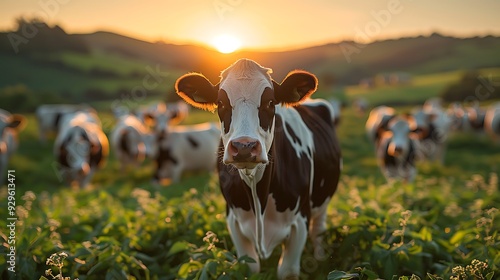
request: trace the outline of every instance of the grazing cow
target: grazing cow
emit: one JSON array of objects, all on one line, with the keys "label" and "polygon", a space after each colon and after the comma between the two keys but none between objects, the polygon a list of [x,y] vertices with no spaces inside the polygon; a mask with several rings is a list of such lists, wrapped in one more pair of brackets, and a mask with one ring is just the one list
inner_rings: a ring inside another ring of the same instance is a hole
[{"label": "grazing cow", "polygon": [[257,261],[248,265],[254,273],[260,270],[260,259],[267,259],[277,245],[283,245],[277,273],[279,279],[298,279],[300,271],[300,259],[309,233],[318,258],[323,255],[321,233],[325,232],[326,208],[337,187],[341,166],[340,149],[329,107],[300,104],[314,93],[317,87],[317,78],[308,72],[295,70],[289,73],[281,84],[274,81],[270,74],[272,70],[261,66],[252,60],[240,59],[222,72],[220,83],[214,85],[201,74],[192,73],[181,76],[176,83],[177,93],[193,106],[217,112],[221,123],[222,136],[218,166],[221,191],[227,203],[227,222],[229,231],[239,257],[246,255]]},{"label": "grazing cow", "polygon": [[492,137],[495,142],[500,143],[500,102],[499,102],[489,107],[486,113],[484,126],[487,133]]},{"label": "grazing cow", "polygon": [[12,154],[17,150],[18,142],[17,136],[19,132],[23,130],[26,124],[26,120],[24,116],[16,114],[12,114],[6,110],[0,109],[0,185],[2,185],[7,171],[8,161]]},{"label": "grazing cow", "polygon": [[110,140],[114,153],[121,164],[122,170],[124,170],[127,165],[132,165],[136,166],[143,162],[147,158],[154,159],[157,153],[157,148],[156,137],[145,125],[139,118],[134,115],[129,114],[119,117],[116,125],[111,134]]},{"label": "grazing cow", "polygon": [[456,132],[459,131],[465,131],[468,121],[468,116],[465,111],[465,110],[461,104],[457,102],[453,102],[455,103],[450,104],[447,110],[447,115],[450,121],[450,131]]},{"label": "grazing cow", "polygon": [[354,100],[352,106],[353,104],[354,109],[358,115],[359,116],[364,116],[366,111],[368,110],[369,105],[368,101],[365,98],[359,97]]},{"label": "grazing cow", "polygon": [[468,120],[468,124],[472,132],[476,132],[479,133],[484,132],[484,123],[486,114],[486,110],[480,107],[478,103],[476,103],[472,106],[468,107],[465,108],[467,115]]},{"label": "grazing cow", "polygon": [[415,123],[410,123],[412,130],[419,139],[421,151],[420,152],[422,159],[427,159],[432,161],[436,160],[443,164],[446,147],[446,143],[448,136],[451,121],[447,114],[438,107],[428,107],[428,106],[421,109],[416,109],[412,114]]},{"label": "grazing cow", "polygon": [[35,113],[38,124],[39,134],[39,139],[43,144],[47,139],[48,134],[57,134],[61,126],[61,121],[65,115],[74,113],[79,112],[92,112],[96,114],[95,110],[87,105],[83,104],[78,105],[66,104],[49,104],[45,105],[41,105],[37,108]]},{"label": "grazing cow", "polygon": [[365,126],[366,132],[369,139],[376,145],[380,138],[380,133],[386,129],[389,121],[396,116],[396,112],[395,112],[394,108],[386,106],[378,106],[371,110]]},{"label": "grazing cow", "polygon": [[379,141],[376,148],[377,159],[382,172],[389,183],[400,179],[404,182],[412,182],[414,179],[417,172],[415,165],[416,160],[419,159],[418,154],[420,150],[418,141],[411,131],[410,129],[411,116],[396,116],[389,121],[387,125],[387,130],[381,133]]},{"label": "grazing cow", "polygon": [[100,125],[90,121],[94,118],[87,113],[80,112],[71,115],[71,119],[68,118],[63,127],[61,127],[54,144],[54,153],[59,165],[61,177],[66,180],[71,185],[78,185],[81,189],[87,186],[96,170],[104,165],[108,155],[109,149],[108,140],[102,130]]},{"label": "grazing cow", "polygon": [[144,122],[147,126],[152,128],[154,132],[158,135],[162,134],[166,128],[170,125],[174,125],[179,123],[186,118],[189,111],[187,104],[183,102],[169,103],[159,102],[141,109],[136,112],[136,116]]},{"label": "grazing cow", "polygon": [[217,152],[220,139],[220,130],[216,124],[208,123],[186,126],[173,126],[168,128],[165,134],[160,135],[158,139],[158,150],[156,170],[154,176],[154,181],[165,185],[167,180],[174,183],[179,182],[184,171],[194,171],[198,170],[207,171],[215,171],[217,163]]}]

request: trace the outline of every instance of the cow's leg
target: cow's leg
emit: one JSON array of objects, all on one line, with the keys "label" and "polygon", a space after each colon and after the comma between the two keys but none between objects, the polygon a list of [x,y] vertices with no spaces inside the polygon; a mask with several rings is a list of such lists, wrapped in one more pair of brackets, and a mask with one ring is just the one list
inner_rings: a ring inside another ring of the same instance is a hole
[{"label": "cow's leg", "polygon": [[80,188],[82,189],[87,188],[92,178],[95,171],[95,169],[94,168],[90,168],[88,172],[82,176],[82,179],[80,181]]},{"label": "cow's leg", "polygon": [[244,235],[240,229],[238,222],[237,223],[236,218],[230,211],[227,219],[227,223],[231,238],[233,242],[237,252],[237,257],[247,256],[255,260],[255,263],[248,263],[250,270],[254,273],[258,273],[260,270],[260,260],[257,254],[255,247],[249,239]]},{"label": "cow's leg", "polygon": [[326,210],[330,199],[327,199],[323,205],[318,208],[313,209],[311,218],[309,234],[310,238],[313,243],[314,251],[314,255],[315,259],[320,260],[325,260],[327,256],[325,250],[323,246],[323,238],[322,234],[326,231],[326,217],[327,215]]},{"label": "cow's leg", "polygon": [[299,279],[300,269],[300,264],[301,256],[307,240],[307,227],[305,221],[299,220],[295,225],[291,227],[290,234],[283,247],[283,251],[278,265],[278,279]]}]

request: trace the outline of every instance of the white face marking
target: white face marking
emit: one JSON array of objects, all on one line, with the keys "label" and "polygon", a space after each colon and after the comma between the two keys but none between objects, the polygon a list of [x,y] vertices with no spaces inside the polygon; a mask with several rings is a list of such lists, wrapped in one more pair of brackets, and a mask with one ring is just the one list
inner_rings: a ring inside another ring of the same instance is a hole
[{"label": "white face marking", "polygon": [[[269,74],[272,70],[262,67],[254,62],[246,60],[242,60],[223,71],[219,88],[226,92],[232,108],[232,113],[231,124],[228,133],[222,133],[222,140],[225,148],[223,161],[227,162],[229,158],[228,150],[228,145],[235,139],[242,137],[247,137],[259,142],[262,147],[260,157],[263,161],[268,162],[267,154],[269,151],[273,140],[274,130],[274,119],[270,131],[266,131],[261,128],[259,120],[259,108],[263,92],[267,88],[273,89],[272,81]],[[224,127],[224,123],[220,124]]]},{"label": "white face marking", "polygon": [[402,153],[400,154],[405,155],[409,152],[410,140],[409,136],[410,130],[408,123],[404,120],[397,120],[390,123],[389,128],[392,133],[392,139],[388,149],[393,149],[400,148]]}]

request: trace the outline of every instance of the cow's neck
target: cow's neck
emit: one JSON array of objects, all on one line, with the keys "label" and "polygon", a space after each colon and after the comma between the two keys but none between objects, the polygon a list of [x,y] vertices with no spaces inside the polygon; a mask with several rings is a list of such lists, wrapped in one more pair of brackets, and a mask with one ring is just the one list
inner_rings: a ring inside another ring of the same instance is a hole
[{"label": "cow's neck", "polygon": [[[256,248],[258,253],[260,257],[264,257],[265,248],[265,244],[263,243],[264,231],[264,217],[262,208],[264,207],[267,202],[267,198],[269,193],[268,184],[264,184],[265,188],[264,193],[256,191],[258,190],[257,186],[264,176],[266,165],[260,165],[252,170],[239,170],[240,176],[250,189],[251,191],[252,200],[255,217],[255,228]],[[259,198],[259,192],[262,195]]]}]

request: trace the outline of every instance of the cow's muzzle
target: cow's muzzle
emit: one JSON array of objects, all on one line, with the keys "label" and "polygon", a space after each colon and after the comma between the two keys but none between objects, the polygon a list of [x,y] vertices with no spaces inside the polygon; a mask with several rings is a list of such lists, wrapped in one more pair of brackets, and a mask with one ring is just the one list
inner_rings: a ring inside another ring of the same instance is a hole
[{"label": "cow's muzzle", "polygon": [[241,137],[230,141],[227,148],[227,157],[225,161],[226,164],[231,164],[239,168],[248,168],[254,166],[259,163],[267,163],[267,160],[262,158],[262,147],[259,141],[255,139],[248,137]]}]

